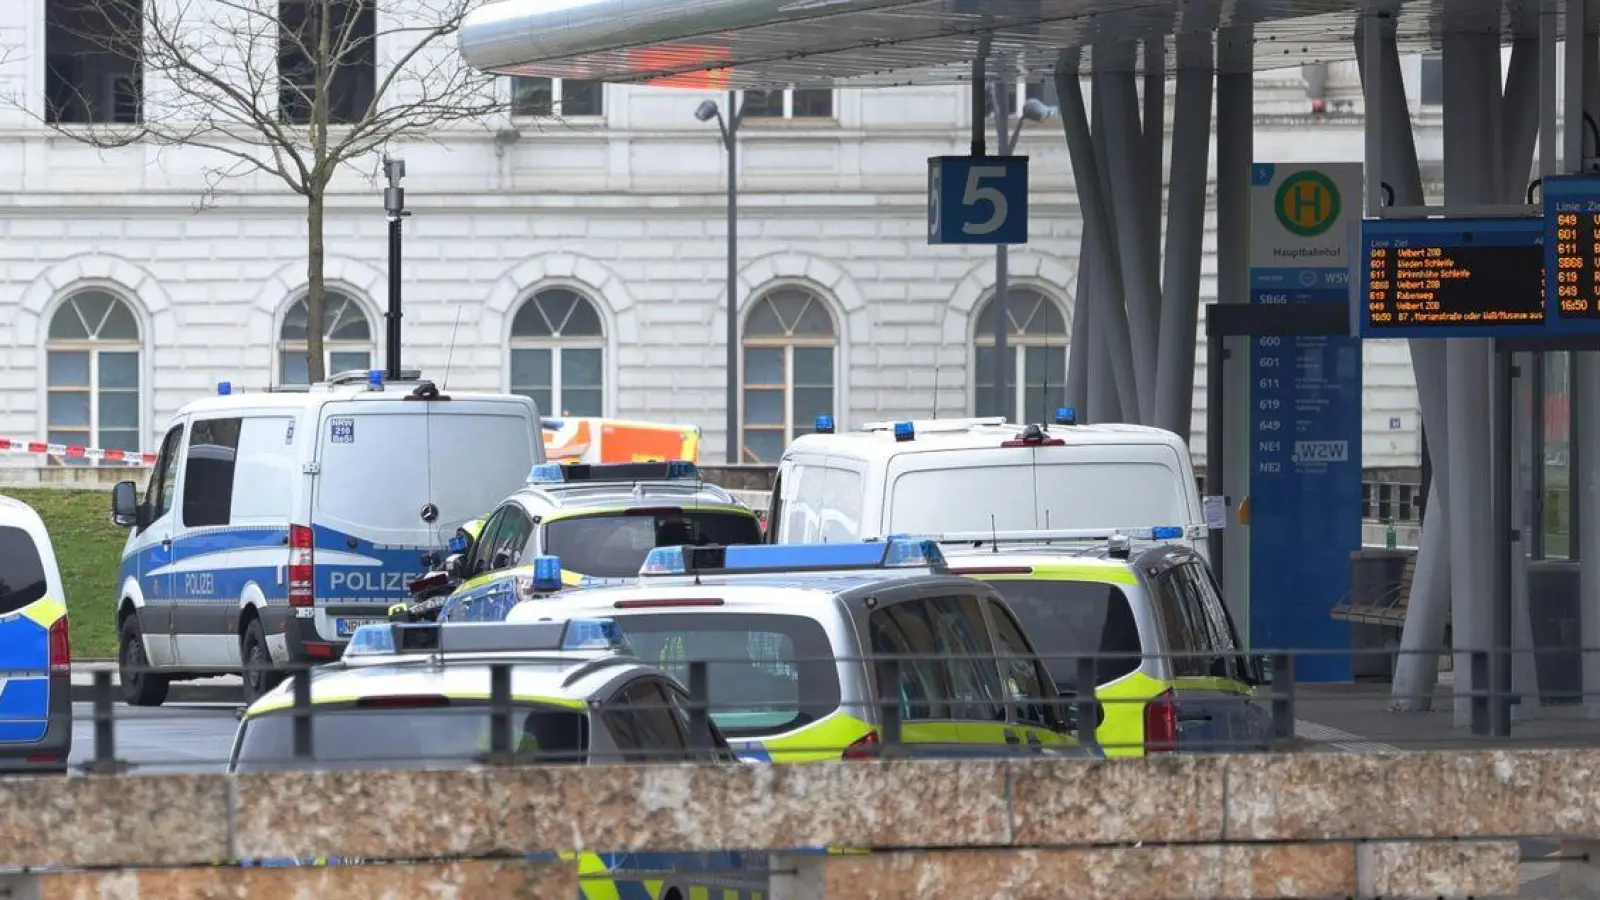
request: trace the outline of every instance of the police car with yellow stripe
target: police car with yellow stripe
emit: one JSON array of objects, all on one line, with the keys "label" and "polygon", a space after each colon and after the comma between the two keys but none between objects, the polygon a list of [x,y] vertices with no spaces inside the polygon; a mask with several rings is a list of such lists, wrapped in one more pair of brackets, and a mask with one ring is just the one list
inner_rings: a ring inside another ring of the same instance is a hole
[{"label": "police car with yellow stripe", "polygon": [[783,763],[875,757],[892,741],[906,754],[947,756],[1033,754],[1100,755],[1074,739],[1069,699],[1059,697],[1032,643],[998,590],[982,582],[951,574],[936,543],[893,539],[882,543],[669,547],[652,550],[635,585],[592,588],[519,604],[507,616],[508,623],[600,615],[617,621],[640,658],[659,665],[681,681],[691,678],[691,664],[704,663],[710,717],[742,757],[753,761]]},{"label": "police car with yellow stripe", "polygon": [[65,772],[72,744],[71,667],[67,608],[56,557],[44,523],[30,506],[8,497],[0,497],[0,771]]},{"label": "police car with yellow stripe", "polygon": [[633,579],[652,548],[671,545],[760,543],[763,534],[755,512],[719,487],[705,483],[693,462],[672,461],[604,464],[542,464],[532,468],[527,485],[495,508],[462,556],[457,576],[463,579],[451,597],[503,596],[513,602],[532,598],[545,589],[535,583],[537,557],[558,557],[561,561],[560,581],[566,588]]},{"label": "police car with yellow stripe", "polygon": [[1095,530],[919,535],[937,541],[949,556],[951,572],[990,582],[1005,598],[1023,626],[1038,641],[1057,687],[1074,694],[1084,676],[1092,678],[1098,702],[1096,736],[1107,756],[1142,756],[1148,753],[1180,751],[1220,752],[1259,749],[1271,742],[1271,711],[1253,695],[1265,679],[1259,660],[1246,654],[1212,571],[1202,554],[1183,543],[1184,529],[1177,525],[1117,532]]},{"label": "police car with yellow stripe", "polygon": [[[357,631],[340,662],[311,670],[309,745],[295,746],[293,684],[281,685],[244,710],[233,747],[228,771],[242,773],[291,769],[442,768],[469,766],[498,760],[546,765],[703,761],[737,763],[715,726],[689,716],[687,695],[680,683],[633,655],[615,622],[601,619],[548,620],[531,623],[370,624]],[[592,900],[630,897],[675,900],[704,896],[754,898],[765,889],[764,858],[722,852],[667,854],[562,854],[578,864],[583,897]],[[492,668],[505,664],[510,672],[497,695]],[[309,864],[338,864],[340,860],[318,860]]]}]

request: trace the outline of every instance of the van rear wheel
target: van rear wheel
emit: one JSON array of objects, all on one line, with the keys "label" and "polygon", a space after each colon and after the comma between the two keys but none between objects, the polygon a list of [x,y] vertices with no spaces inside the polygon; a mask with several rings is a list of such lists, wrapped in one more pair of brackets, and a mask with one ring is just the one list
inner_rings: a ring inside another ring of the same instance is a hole
[{"label": "van rear wheel", "polygon": [[125,702],[131,706],[161,706],[167,698],[171,679],[153,672],[142,641],[142,634],[136,615],[129,615],[123,621],[119,635],[119,680]]},{"label": "van rear wheel", "polygon": [[256,618],[251,618],[245,630],[241,643],[241,658],[244,667],[243,682],[246,703],[252,703],[281,683],[284,677],[283,673],[275,670],[260,621]]}]

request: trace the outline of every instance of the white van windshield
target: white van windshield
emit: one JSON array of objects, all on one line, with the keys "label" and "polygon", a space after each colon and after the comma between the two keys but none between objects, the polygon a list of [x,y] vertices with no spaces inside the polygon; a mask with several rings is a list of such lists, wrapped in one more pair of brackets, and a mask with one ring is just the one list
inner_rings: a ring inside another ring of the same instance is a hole
[{"label": "white van windshield", "polygon": [[957,471],[945,469],[906,472],[895,478],[890,488],[886,533],[945,533],[1057,529],[1126,528],[1190,524],[1186,498],[1193,487],[1186,487],[1179,471],[1155,462],[1042,463],[1038,465],[972,466]]}]

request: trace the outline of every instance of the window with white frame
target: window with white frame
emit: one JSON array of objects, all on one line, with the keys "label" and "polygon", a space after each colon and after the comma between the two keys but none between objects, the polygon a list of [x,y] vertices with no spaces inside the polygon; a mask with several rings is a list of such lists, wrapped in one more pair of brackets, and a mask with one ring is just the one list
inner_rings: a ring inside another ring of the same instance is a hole
[{"label": "window with white frame", "polygon": [[[328,289],[324,292],[323,315],[323,353],[324,371],[328,375],[346,371],[371,369],[374,352],[371,323],[362,307],[354,298],[337,290]],[[288,310],[280,329],[279,348],[279,383],[285,385],[305,385],[309,383],[308,345],[308,307],[306,297],[301,297]]]},{"label": "window with white frame", "polygon": [[834,320],[824,300],[812,291],[793,285],[767,291],[751,305],[743,330],[742,395],[742,461],[749,463],[776,463],[798,427],[809,427],[817,416],[835,414],[835,357],[838,340]]},{"label": "window with white frame", "polygon": [[[1055,105],[1053,83],[1042,80],[1035,81],[1020,81],[1007,86],[1006,93],[1009,99],[1008,116],[1015,118],[1020,115],[1024,106],[1028,100],[1038,100],[1048,105]],[[993,106],[990,97],[985,97],[985,111],[987,116],[993,117]]]},{"label": "window with white frame", "polygon": [[832,89],[813,89],[792,88],[767,90],[747,90],[742,93],[741,114],[744,119],[825,119],[834,117],[834,93]]},{"label": "window with white frame", "polygon": [[1004,416],[1010,421],[1049,421],[1052,412],[1065,404],[1065,385],[1070,334],[1063,308],[1056,300],[1033,288],[1011,286],[1007,292],[1007,342],[1004,365],[1007,373],[1005,396],[997,396],[995,330],[998,309],[992,294],[979,311],[974,337],[975,414],[979,416]]},{"label": "window with white frame", "polygon": [[513,318],[510,341],[510,391],[533,399],[542,414],[565,416],[604,416],[604,328],[598,309],[591,299],[567,287],[550,287],[537,292],[523,302]]},{"label": "window with white frame", "polygon": [[[50,318],[47,334],[47,439],[52,443],[131,451],[141,450],[141,338],[138,320],[126,300],[107,290],[89,287],[71,294]],[[60,462],[83,464],[82,458],[66,458]]]},{"label": "window with white frame", "polygon": [[511,81],[511,112],[514,117],[575,118],[604,116],[604,83],[590,80],[528,76],[512,76]]}]

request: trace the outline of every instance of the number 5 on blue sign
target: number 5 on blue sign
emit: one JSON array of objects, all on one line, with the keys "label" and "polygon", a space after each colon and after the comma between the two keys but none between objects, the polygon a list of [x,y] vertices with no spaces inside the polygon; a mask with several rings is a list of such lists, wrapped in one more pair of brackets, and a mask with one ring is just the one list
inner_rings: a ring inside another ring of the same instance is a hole
[{"label": "number 5 on blue sign", "polygon": [[929,159],[928,204],[929,244],[1026,244],[1028,228],[1028,157],[934,157]]}]

